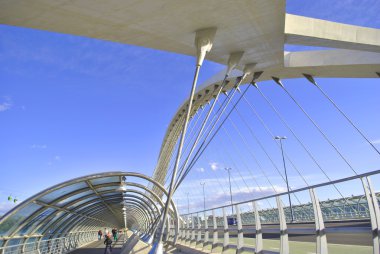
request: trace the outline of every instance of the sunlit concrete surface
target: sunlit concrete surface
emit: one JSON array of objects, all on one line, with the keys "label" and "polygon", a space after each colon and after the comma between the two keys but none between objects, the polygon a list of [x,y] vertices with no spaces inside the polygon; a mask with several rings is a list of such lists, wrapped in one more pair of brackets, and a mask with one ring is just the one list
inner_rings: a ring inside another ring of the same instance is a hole
[{"label": "sunlit concrete surface", "polygon": [[[72,251],[71,253],[76,254],[104,254],[105,247],[104,242],[104,238],[101,239],[103,240],[99,240],[86,245],[78,249]],[[112,254],[119,254],[121,253],[121,249],[124,243],[124,235],[120,235],[117,241],[112,243]]]}]

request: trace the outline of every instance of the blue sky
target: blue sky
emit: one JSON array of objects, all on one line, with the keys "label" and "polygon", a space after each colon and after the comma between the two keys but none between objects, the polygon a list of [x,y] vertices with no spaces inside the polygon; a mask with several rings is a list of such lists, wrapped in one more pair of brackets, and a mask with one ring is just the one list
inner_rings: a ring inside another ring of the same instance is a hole
[{"label": "blue sky", "polygon": [[[10,208],[11,204],[3,201],[10,193],[21,200],[51,185],[82,175],[113,170],[138,171],[150,175],[154,169],[162,140],[168,124],[179,106],[187,96],[193,74],[194,58],[155,50],[74,36],[1,25],[0,31],[0,168],[3,176],[0,180],[0,214]],[[326,90],[374,141],[380,141],[378,113],[380,109],[378,98],[380,92],[378,80],[370,79],[360,80],[324,79],[319,81]],[[287,11],[291,13],[380,29],[380,1],[324,1],[289,1]],[[357,167],[363,171],[379,169],[379,160],[359,145],[366,146],[346,124],[342,124],[344,130],[334,137],[344,148]],[[333,136],[337,133],[330,121],[338,120],[326,103],[320,109],[319,104],[307,103],[321,98],[300,80],[283,82],[289,85],[289,90],[307,106],[310,111]],[[220,138],[194,169],[194,173],[202,167],[210,177],[193,174],[176,197],[182,205],[185,201],[186,184],[190,186],[201,179],[213,178],[212,163],[219,163],[218,169],[231,164],[229,160],[223,161],[217,149],[227,140]],[[275,101],[277,105],[290,104],[286,97],[279,93],[276,87],[263,84],[263,92]],[[206,62],[201,71],[200,83],[224,68],[218,64]],[[255,101],[273,126],[278,126],[275,119],[269,117],[269,111],[253,92],[248,97]],[[303,121],[294,108],[283,111],[296,126],[303,126]],[[323,161],[330,163],[328,156],[324,157],[322,141],[313,145]],[[295,155],[298,151],[290,139],[287,146]],[[346,144],[346,135],[353,135],[354,145]],[[329,165],[344,167],[333,159]],[[202,194],[198,191],[192,195],[194,200]],[[307,160],[300,160],[300,165],[307,164]],[[316,171],[315,182],[321,179]],[[195,209],[199,206],[196,202],[192,202]],[[307,132],[300,127],[299,133]],[[313,169],[306,171],[311,176]],[[242,108],[244,114],[250,113]],[[284,133],[281,128],[276,131]]]}]

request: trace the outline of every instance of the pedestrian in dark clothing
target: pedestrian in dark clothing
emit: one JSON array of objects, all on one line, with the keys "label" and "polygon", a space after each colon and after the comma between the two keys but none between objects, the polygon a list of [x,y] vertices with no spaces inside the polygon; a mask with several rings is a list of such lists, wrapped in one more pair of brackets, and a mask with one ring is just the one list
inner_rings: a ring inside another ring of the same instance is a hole
[{"label": "pedestrian in dark clothing", "polygon": [[108,254],[107,253],[108,247],[110,251],[109,253],[112,253],[112,241],[108,235],[106,235],[106,239],[105,239],[104,243],[106,246],[104,252],[104,254]]},{"label": "pedestrian in dark clothing", "polygon": [[101,230],[99,230],[98,233],[98,240],[101,240],[103,234]]},{"label": "pedestrian in dark clothing", "polygon": [[115,242],[116,240],[117,242],[117,229],[113,228],[115,229],[112,229],[112,234]]}]

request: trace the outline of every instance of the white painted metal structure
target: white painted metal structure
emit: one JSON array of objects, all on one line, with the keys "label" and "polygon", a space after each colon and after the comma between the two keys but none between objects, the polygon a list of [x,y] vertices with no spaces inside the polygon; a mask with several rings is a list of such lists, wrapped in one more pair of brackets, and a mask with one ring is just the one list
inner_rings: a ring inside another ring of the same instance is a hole
[{"label": "white painted metal structure", "polygon": [[[156,230],[157,220],[165,204],[161,198],[154,194],[151,189],[147,188],[148,182],[158,186],[167,196],[167,190],[149,177],[142,174],[131,172],[106,172],[77,178],[58,184],[38,193],[24,201],[0,218],[0,253],[20,253],[26,248],[33,252],[52,253],[54,252],[44,252],[45,247],[44,243],[48,240],[57,245],[60,238],[64,239],[59,242],[60,247],[53,253],[65,253],[84,244],[97,239],[97,233],[99,229],[108,228],[131,229],[148,238],[153,238]],[[177,210],[172,200],[169,212],[173,226],[173,230],[178,234],[179,223]],[[126,188],[121,191],[120,187],[121,183],[125,183]],[[128,219],[123,218],[123,212],[127,210]],[[125,177],[129,178],[128,182],[122,181]]]},{"label": "white painted metal structure", "polygon": [[[141,46],[183,54],[197,56],[194,44],[195,31],[205,28],[216,28],[212,51],[206,55],[208,60],[227,65],[230,54],[244,52],[235,70],[228,77],[227,81],[231,81],[223,89],[227,91],[236,84],[251,82],[253,73],[264,72],[256,81],[268,80],[274,77],[283,79],[303,77],[304,74],[320,77],[380,77],[380,30],[343,24],[285,13],[286,0],[199,0],[189,1],[167,0],[90,1],[80,0],[58,0],[54,1],[44,0],[32,1],[26,0],[0,1],[0,23],[4,24],[45,30],[82,36]],[[212,99],[218,92],[214,85],[220,85],[227,76],[224,72],[214,77],[197,89],[193,101],[185,101],[173,118],[165,135],[153,177],[156,182],[163,184],[168,171],[168,166],[182,129],[183,120],[189,104],[193,103],[190,113],[190,117],[203,105]],[[364,178],[363,182],[371,214],[371,224],[375,233],[373,239],[374,253],[379,253],[378,244],[378,225],[379,211],[369,179]],[[313,204],[317,237],[317,253],[327,253],[323,221],[318,200],[314,190],[310,188],[310,194]],[[280,253],[289,253],[287,226],[282,201],[276,196],[281,238]],[[196,242],[201,239],[199,217],[197,229],[193,218],[184,225],[187,231],[187,241]],[[326,47],[331,49],[302,52],[284,52],[284,44],[291,44]],[[254,199],[256,240],[256,253],[262,248],[261,224]],[[229,248],[229,231],[225,209],[221,208],[223,212],[224,239],[223,249]],[[236,251],[241,251],[244,245],[241,231]],[[162,194],[162,189],[153,187],[155,192]],[[242,72],[248,65],[252,67],[249,72]],[[213,227],[215,231],[216,220],[213,214]],[[238,218],[238,229],[242,230],[241,222]],[[242,216],[237,206],[237,218]],[[212,246],[216,244],[214,236]],[[196,229],[199,234],[195,237]]]},{"label": "white painted metal structure", "polygon": [[[246,252],[251,253],[276,253],[285,254],[294,252],[299,253],[308,253],[307,250],[313,250],[318,254],[335,253],[334,250],[340,253],[344,250],[343,244],[337,244],[335,249],[330,249],[326,235],[334,232],[337,228],[325,227],[324,220],[326,211],[322,209],[317,194],[325,186],[349,181],[352,186],[361,186],[369,209],[369,217],[371,228],[339,228],[343,238],[348,238],[346,249],[353,253],[380,253],[378,224],[380,212],[378,204],[380,200],[373,188],[369,177],[377,177],[380,171],[368,172],[368,173],[334,181],[329,183],[319,184],[291,191],[290,193],[302,193],[307,191],[310,197],[311,209],[313,210],[311,218],[307,219],[310,223],[308,227],[301,228],[291,222],[289,206],[284,206],[288,193],[282,193],[233,204],[236,212],[232,214],[226,214],[232,207],[227,205],[183,215],[185,224],[180,225],[179,245],[202,248],[204,250],[217,253],[235,249],[236,253]],[[354,235],[366,234],[372,241],[372,246],[357,246],[348,244]],[[298,242],[294,240],[289,240],[289,235],[300,234],[308,235],[316,240],[308,242]],[[275,198],[276,206],[270,209],[260,209],[257,203],[262,203]],[[263,234],[277,234],[278,238],[267,241],[263,238]],[[242,213],[239,208],[251,203],[253,210]],[[203,228],[194,226],[194,221],[199,221],[200,219],[204,221]],[[236,224],[232,225],[227,219],[236,217]],[[203,233],[202,237],[198,238],[195,246],[195,235]],[[273,246],[278,246],[277,252],[272,250]],[[175,234],[173,230],[171,234],[174,240]],[[212,234],[212,241],[207,237]],[[266,215],[274,215],[270,218]],[[298,218],[298,222],[302,221]]]}]

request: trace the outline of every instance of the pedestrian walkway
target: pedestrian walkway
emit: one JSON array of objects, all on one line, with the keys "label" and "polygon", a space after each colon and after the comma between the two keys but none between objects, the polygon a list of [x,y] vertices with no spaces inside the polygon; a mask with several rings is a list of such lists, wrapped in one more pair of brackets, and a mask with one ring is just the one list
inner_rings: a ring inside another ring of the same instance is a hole
[{"label": "pedestrian walkway", "polygon": [[149,253],[151,249],[151,245],[149,245],[144,242],[140,240],[141,241],[138,241],[134,247],[131,252],[131,254],[147,254]]},{"label": "pedestrian walkway", "polygon": [[[101,240],[99,240],[86,245],[71,252],[73,254],[103,254],[104,252],[105,247],[104,242],[104,238]],[[124,241],[124,235],[120,235],[117,241],[112,244],[112,254],[119,254],[121,253],[121,249],[124,242],[127,238],[127,236],[126,236]]]},{"label": "pedestrian walkway", "polygon": [[139,236],[134,234],[133,235],[131,231],[127,232],[127,233],[129,237],[128,242],[127,240],[126,245],[122,251],[122,254],[130,253],[133,254],[147,254],[151,252],[152,246],[141,240]]}]

